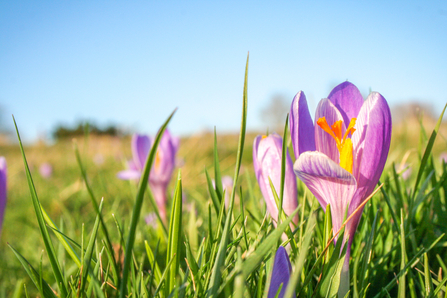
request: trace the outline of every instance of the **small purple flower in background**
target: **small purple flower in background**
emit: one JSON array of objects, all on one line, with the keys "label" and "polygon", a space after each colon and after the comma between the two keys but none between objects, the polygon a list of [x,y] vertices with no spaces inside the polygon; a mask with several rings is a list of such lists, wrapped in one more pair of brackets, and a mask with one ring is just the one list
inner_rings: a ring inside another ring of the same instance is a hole
[{"label": "small purple flower in background", "polygon": [[412,173],[412,169],[408,164],[404,163],[404,164],[395,165],[395,169],[397,174],[400,174],[403,180],[408,180],[410,177]]},{"label": "small purple flower in background", "polygon": [[40,175],[44,178],[47,179],[51,177],[53,172],[53,169],[50,163],[44,163],[40,165],[39,170]]},{"label": "small purple flower in background", "polygon": [[[347,217],[349,217],[373,191],[382,173],[388,154],[391,137],[391,114],[386,100],[378,93],[372,92],[365,101],[356,86],[348,82],[344,82],[333,89],[327,99],[322,99],[317,107],[315,119],[316,125],[311,120],[304,92],[299,92],[294,98],[291,109],[290,126],[292,142],[297,159],[294,166],[295,172],[317,198],[325,212],[327,204],[331,206],[333,228],[334,234],[341,228],[346,209],[349,205]],[[351,246],[361,215],[361,211],[356,213],[347,225],[345,235],[349,236],[347,251],[342,273],[347,279],[342,282],[348,283],[340,286],[340,289],[349,290],[349,259]]]},{"label": "small purple flower in background", "polygon": [[7,190],[7,171],[6,160],[4,157],[0,157],[0,236],[1,234],[3,221],[5,209],[6,208]]},{"label": "small purple flower in background", "polygon": [[[230,176],[226,175],[222,177],[222,183],[223,189],[225,192],[225,196],[224,203],[225,201],[225,206],[228,207],[230,196],[233,186],[233,180]],[[212,183],[214,188],[216,187],[215,185],[215,181],[213,178]]]},{"label": "small purple flower in background", "polygon": [[282,288],[277,297],[281,298],[284,296],[290,277],[292,273],[292,269],[288,254],[287,254],[286,250],[283,246],[279,246],[275,256],[270,285],[268,294],[267,298],[275,298],[281,284],[282,284]]},{"label": "small purple flower in background", "polygon": [[222,177],[222,183],[223,189],[225,192],[225,203],[226,207],[228,207],[230,196],[233,186],[233,178],[227,175],[226,175]]},{"label": "small purple flower in background", "polygon": [[[265,136],[259,136],[255,138],[253,148],[253,162],[255,173],[269,212],[274,221],[276,222],[278,218],[278,210],[269,181],[269,177],[279,197],[280,193],[281,173],[282,139],[278,134],[274,133],[267,137]],[[293,163],[287,151],[283,204],[283,209],[286,214],[291,214],[296,209],[298,204],[297,199],[297,191],[296,178],[293,172]],[[294,223],[298,223],[298,215],[296,215],[294,219]]]},{"label": "small purple flower in background", "polygon": [[443,152],[442,154],[441,152],[440,159],[441,163],[447,163],[447,152]]},{"label": "small purple flower in background", "polygon": [[152,212],[148,214],[147,214],[145,218],[145,220],[146,224],[151,226],[151,227],[155,229],[157,226],[157,217],[155,213],[156,212]]},{"label": "small purple flower in background", "polygon": [[[170,132],[166,129],[161,139],[157,150],[155,159],[149,177],[149,185],[154,195],[161,216],[163,220],[166,220],[167,188],[171,178],[175,165],[175,157],[179,144],[179,138],[171,136]],[[145,163],[154,140],[150,137],[145,135],[134,134],[131,143],[133,159],[128,162],[129,169],[118,173],[117,177],[124,180],[139,179],[144,168]]]}]

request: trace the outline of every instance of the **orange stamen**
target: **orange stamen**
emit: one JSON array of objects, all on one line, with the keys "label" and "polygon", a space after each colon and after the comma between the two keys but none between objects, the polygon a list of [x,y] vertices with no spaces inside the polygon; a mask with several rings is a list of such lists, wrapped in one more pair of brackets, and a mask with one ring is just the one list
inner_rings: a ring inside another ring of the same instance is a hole
[{"label": "orange stamen", "polygon": [[157,150],[156,154],[155,163],[155,170],[158,171],[160,167],[161,161],[161,155],[160,150]]},{"label": "orange stamen", "polygon": [[352,153],[353,149],[352,142],[350,138],[348,138],[349,133],[352,135],[355,131],[356,118],[352,118],[342,138],[342,125],[343,121],[341,120],[336,121],[330,128],[324,116],[317,120],[317,124],[326,132],[333,137],[336,142],[337,148],[339,152],[340,166],[351,173],[352,173],[353,159]]},{"label": "orange stamen", "polygon": [[337,139],[341,140],[342,136],[342,122],[341,120],[337,120],[331,127],[332,131],[334,132],[337,138]]}]

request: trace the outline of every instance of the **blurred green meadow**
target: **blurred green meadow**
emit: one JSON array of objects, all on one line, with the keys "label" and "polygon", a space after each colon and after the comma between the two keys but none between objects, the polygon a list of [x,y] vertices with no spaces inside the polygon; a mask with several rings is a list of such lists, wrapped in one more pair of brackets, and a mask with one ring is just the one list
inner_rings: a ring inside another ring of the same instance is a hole
[{"label": "blurred green meadow", "polygon": [[[208,132],[181,138],[176,167],[181,169],[182,206],[179,268],[175,280],[177,292],[165,291],[168,282],[162,283],[163,277],[156,274],[145,243],[151,248],[162,274],[167,265],[168,238],[160,223],[146,224],[144,217],[154,210],[146,192],[136,231],[128,290],[132,297],[253,297],[265,297],[274,253],[282,232],[276,235],[270,218],[265,216],[266,208],[253,171],[252,143],[258,133],[250,132],[245,135],[241,169],[236,189],[235,202],[220,282],[212,296],[209,291],[213,276],[213,264],[218,261],[218,250],[225,224],[225,214],[215,209],[205,171],[214,179],[215,173],[214,132]],[[351,297],[445,297],[447,268],[447,166],[440,161],[441,154],[447,151],[447,123],[442,122],[436,135],[436,139],[426,161],[421,162],[437,120],[424,117],[408,117],[398,123],[394,123],[390,153],[381,180],[384,185],[367,204],[355,237],[351,257]],[[98,204],[103,197],[102,215],[113,246],[118,272],[123,266],[123,254],[138,186],[138,182],[119,180],[115,175],[126,167],[126,161],[131,158],[130,138],[87,135],[74,139],[63,139],[50,146],[42,142],[23,147],[40,203],[61,232],[85,248],[92,233],[97,215],[75,154],[75,143],[86,172],[88,183]],[[42,295],[7,242],[30,263],[56,293],[60,295],[39,227],[31,198],[19,145],[16,143],[0,146],[0,154],[6,157],[8,168],[8,197],[0,243],[0,297],[38,297]],[[297,248],[289,253],[294,270],[302,269],[296,281],[298,297],[324,297],[337,282],[328,259],[320,260],[327,241],[324,213],[311,193],[299,181],[298,194],[300,225],[293,231]],[[102,268],[88,274],[96,275],[104,297],[118,297],[109,257],[103,250],[104,233],[99,228],[93,251],[93,260],[103,259]],[[237,159],[239,134],[220,134],[217,127],[217,151],[221,176],[233,176]],[[52,229],[48,228],[64,276],[73,291],[79,289],[80,271],[68,254]],[[87,286],[84,293],[71,292],[72,297],[98,297],[98,290]],[[238,272],[245,261],[250,270],[244,273],[242,292],[238,293]],[[172,207],[177,174],[175,170],[169,189],[168,211]],[[39,168],[44,163],[50,163],[54,169],[50,178],[40,176]],[[404,179],[402,173],[409,168],[412,173]],[[422,164],[420,182],[414,187]],[[73,245],[75,251],[81,256],[81,250]],[[198,268],[192,268],[191,257]],[[292,154],[289,137],[289,152]],[[331,248],[327,253],[335,254]]]}]

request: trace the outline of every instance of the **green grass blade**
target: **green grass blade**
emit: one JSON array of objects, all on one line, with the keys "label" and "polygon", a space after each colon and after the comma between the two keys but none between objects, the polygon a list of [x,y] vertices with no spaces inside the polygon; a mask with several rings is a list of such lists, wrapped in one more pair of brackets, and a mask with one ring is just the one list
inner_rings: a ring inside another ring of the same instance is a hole
[{"label": "green grass blade", "polygon": [[15,127],[19,142],[19,144],[25,168],[26,175],[34,209],[37,219],[42,237],[50,262],[56,281],[60,291],[61,296],[64,297],[67,295],[67,290],[59,262],[58,262],[55,250],[46,227],[44,217],[41,210],[41,205],[36,192],[31,174],[28,165],[19,132],[15,119],[13,118]]},{"label": "green grass blade", "polygon": [[[72,143],[74,146],[75,156],[85,185],[91,201],[96,213],[100,216],[100,222],[101,230],[105,238],[106,250],[110,251],[114,250],[110,239],[109,233],[105,224],[104,223],[103,217],[99,210],[99,207],[94,194],[87,177],[87,173],[83,164],[77,144],[77,142]],[[115,283],[119,286],[119,281],[118,266],[115,257],[112,253],[110,256],[111,260],[112,273]]]},{"label": "green grass blade", "polygon": [[234,294],[234,298],[242,298],[244,297],[245,287],[245,281],[244,277],[242,273],[242,259],[241,255],[242,255],[240,246],[237,249],[237,255],[235,271],[236,271],[236,275],[234,281],[234,289],[235,287]]},{"label": "green grass blade", "polygon": [[19,298],[23,295],[22,294],[23,287],[25,283],[23,279],[19,279],[21,280],[18,280],[15,286],[14,292],[12,296],[12,298]]},{"label": "green grass blade", "polygon": [[243,265],[243,272],[245,279],[259,266],[266,256],[274,250],[278,241],[283,233],[299,210],[298,207],[294,212],[279,225],[277,227],[271,234],[267,236],[264,240],[257,248],[257,249],[246,258]]},{"label": "green grass blade", "polygon": [[424,278],[425,284],[425,294],[427,298],[433,294],[433,284],[430,271],[428,255],[425,252],[424,257],[424,274],[425,280]]},{"label": "green grass blade", "polygon": [[240,171],[246,131],[247,107],[248,73],[249,55],[247,55],[247,59],[245,71],[243,98],[242,116],[241,127],[238,145],[237,155],[236,159],[235,172],[233,180],[233,186],[228,212],[218,251],[212,272],[209,286],[207,292],[207,297],[216,297],[219,287],[221,279],[221,267],[223,266],[225,259],[227,245],[229,238],[229,234],[232,215],[237,183]]},{"label": "green grass blade", "polygon": [[136,199],[134,205],[129,232],[126,244],[125,258],[124,261],[122,282],[120,284],[120,298],[125,298],[127,291],[127,283],[129,276],[132,259],[132,253],[136,234],[136,230],[137,226],[139,220],[143,202],[144,196],[145,191],[147,187],[150,171],[152,167],[160,140],[167,126],[174,114],[176,110],[174,110],[159,130],[157,134],[151,149],[148,157],[140,180]]},{"label": "green grass blade", "polygon": [[[289,115],[288,113],[286,119],[285,123],[283,139],[282,144],[281,166],[281,172],[280,191],[279,202],[280,200],[278,215],[282,214],[283,210],[284,189],[285,181],[285,177],[287,150],[287,142],[286,142],[288,127],[288,121]],[[278,223],[282,222],[281,221],[281,216],[278,216]]]},{"label": "green grass blade", "polygon": [[[360,291],[362,291],[367,288],[366,287],[367,283],[368,285],[368,279],[367,272],[368,266],[371,262],[372,246],[374,239],[375,232],[377,220],[379,213],[377,212],[374,218],[374,220],[371,228],[371,232],[368,238],[368,239],[363,255],[363,261],[359,279],[360,281]],[[361,292],[359,296],[363,296],[366,292]]]},{"label": "green grass blade", "polygon": [[145,240],[144,242],[147,256],[152,270],[154,273],[154,279],[155,283],[159,283],[159,282],[161,278],[161,272],[158,265],[156,261],[153,253],[147,241]]},{"label": "green grass blade", "polygon": [[89,271],[92,258],[93,254],[93,249],[95,244],[97,233],[100,223],[100,216],[102,209],[103,204],[103,200],[102,200],[99,207],[99,213],[96,218],[91,236],[89,242],[87,246],[86,251],[84,258],[83,268],[82,270],[84,275],[81,284],[80,293],[83,293],[87,280],[88,275],[89,277]]},{"label": "green grass blade", "polygon": [[220,202],[218,197],[216,191],[213,186],[211,177],[210,177],[208,172],[206,168],[205,169],[205,174],[206,176],[208,189],[211,197],[212,201],[216,214],[219,214],[220,206]]},{"label": "green grass blade", "polygon": [[433,145],[437,136],[440,126],[441,125],[444,113],[447,107],[446,103],[443,110],[431,135],[424,153],[421,162],[418,172],[414,187],[413,188],[413,194],[415,194],[418,186],[422,177],[422,175],[426,166],[433,147]]},{"label": "green grass blade", "polygon": [[406,263],[404,268],[384,287],[382,289],[379,293],[374,296],[374,298],[378,298],[382,296],[382,294],[390,291],[392,287],[396,284],[398,279],[402,276],[406,274],[409,268],[413,267],[419,260],[423,254],[429,251],[435,246],[437,245],[442,238],[444,238],[445,234],[442,234],[432,242],[430,246],[427,248],[423,248],[418,251],[412,258],[409,262]]},{"label": "green grass blade", "polygon": [[150,188],[147,188],[148,198],[149,196],[149,201],[157,217],[158,221],[162,228],[163,234],[166,238],[167,240],[168,236],[168,232],[166,227],[162,219],[156,202],[152,191]]},{"label": "green grass blade", "polygon": [[41,205],[41,210],[46,223],[52,230],[66,251],[79,268],[81,267],[81,262],[78,255],[76,253],[73,249],[72,247],[67,240],[69,238],[61,232],[48,215],[45,210]]},{"label": "green grass blade", "polygon": [[169,268],[170,268],[172,263],[174,260],[174,258],[172,258],[168,263],[162,275],[159,283],[155,291],[153,296],[154,298],[157,297],[158,292],[161,290],[162,286],[166,279],[166,275],[168,274]]},{"label": "green grass blade", "polygon": [[179,171],[174,196],[174,200],[171,213],[169,229],[169,237],[167,253],[167,258],[166,263],[168,263],[170,259],[174,259],[171,265],[168,269],[169,270],[165,289],[166,297],[173,291],[176,284],[176,277],[178,273],[179,269],[179,265],[181,249],[182,221],[182,182],[181,173],[179,169]]},{"label": "green grass blade", "polygon": [[220,203],[224,203],[223,196],[223,188],[221,174],[219,161],[218,157],[217,144],[216,127],[214,127],[214,165],[215,189]]},{"label": "green grass blade", "polygon": [[300,247],[300,250],[298,254],[298,257],[295,263],[294,270],[291,276],[284,295],[285,298],[292,298],[293,295],[297,286],[303,270],[305,261],[308,256],[308,252],[311,246],[311,242],[316,222],[316,212],[311,212],[306,228],[305,233],[304,239]]},{"label": "green grass blade", "polygon": [[8,243],[9,246],[12,250],[21,263],[28,274],[30,278],[38,289],[43,293],[44,297],[51,297],[56,298],[56,296],[51,288],[46,281],[41,278],[41,276],[21,254],[17,251]]},{"label": "green grass blade", "polygon": [[[400,227],[401,233],[400,232],[401,253],[401,260],[400,269],[402,272],[405,268],[406,251],[405,240],[405,231],[404,226],[403,211],[401,208],[401,222]],[[405,282],[405,274],[403,274],[399,277],[398,292],[398,297],[401,298],[405,298],[406,283]]]}]

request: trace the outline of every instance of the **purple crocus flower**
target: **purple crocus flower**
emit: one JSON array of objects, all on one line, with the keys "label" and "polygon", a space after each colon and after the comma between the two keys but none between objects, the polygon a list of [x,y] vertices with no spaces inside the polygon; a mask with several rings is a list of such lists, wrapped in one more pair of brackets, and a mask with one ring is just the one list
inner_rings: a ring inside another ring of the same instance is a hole
[{"label": "purple crocus flower", "polygon": [[400,174],[403,180],[408,180],[410,177],[412,173],[412,168],[409,164],[405,163],[399,165],[395,165],[395,169],[398,174]]},{"label": "purple crocus flower", "polygon": [[5,208],[6,208],[7,190],[7,171],[6,160],[4,157],[0,157],[0,234],[1,234]]},{"label": "purple crocus flower", "polygon": [[439,158],[440,158],[441,163],[447,163],[447,152],[442,152]]},{"label": "purple crocus flower", "polygon": [[284,296],[290,277],[292,273],[292,269],[288,254],[287,255],[286,249],[282,246],[280,246],[277,251],[275,256],[270,285],[268,294],[267,298],[274,298],[276,295],[282,283],[281,290],[277,298],[281,298]]},{"label": "purple crocus flower", "polygon": [[[274,133],[267,136],[259,136],[255,138],[253,148],[253,162],[256,176],[264,198],[266,202],[268,211],[274,220],[277,221],[278,217],[278,209],[270,186],[269,177],[272,182],[279,197],[280,189],[281,175],[282,138],[278,134]],[[287,151],[286,163],[284,192],[283,203],[283,209],[286,214],[291,214],[297,207],[297,191],[296,178],[293,172],[293,163]],[[298,223],[298,214],[294,219],[294,223]]]},{"label": "purple crocus flower", "polygon": [[[179,138],[171,136],[170,132],[166,129],[160,141],[153,166],[150,173],[149,180],[149,185],[154,195],[161,216],[164,221],[166,217],[167,187],[171,179],[172,174],[175,167],[175,157],[179,144]],[[117,177],[124,180],[139,179],[144,168],[145,163],[154,140],[150,137],[145,135],[134,134],[131,142],[133,159],[128,162],[129,169],[118,173]]]},{"label": "purple crocus flower", "polygon": [[[349,217],[373,191],[382,173],[388,154],[391,137],[391,115],[389,107],[385,99],[378,92],[373,92],[364,100],[356,86],[348,82],[344,82],[333,89],[327,99],[322,99],[318,105],[315,118],[315,125],[311,120],[304,92],[299,92],[295,97],[292,104],[290,122],[292,142],[297,160],[294,166],[295,173],[307,186],[315,196],[324,210],[329,203],[331,207],[334,234],[341,228],[347,205]],[[350,249],[357,226],[361,217],[361,212],[357,212],[347,225],[345,235],[349,236],[346,259],[343,270],[349,275],[349,263]]]},{"label": "purple crocus flower", "polygon": [[44,163],[40,165],[39,170],[40,175],[44,178],[47,179],[51,177],[53,172],[53,168],[52,168],[51,164],[47,163]]},{"label": "purple crocus flower", "polygon": [[[223,189],[225,192],[225,199],[224,197],[225,206],[228,207],[230,196],[233,186],[233,178],[230,176],[226,175],[222,177],[222,183]],[[214,188],[216,187],[214,179],[213,178],[212,183]]]}]

